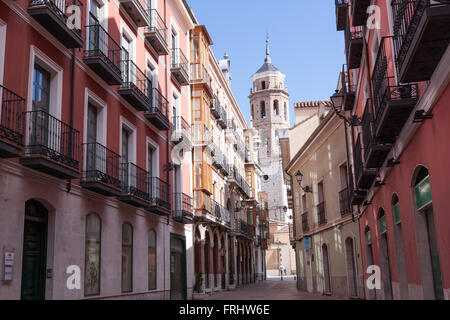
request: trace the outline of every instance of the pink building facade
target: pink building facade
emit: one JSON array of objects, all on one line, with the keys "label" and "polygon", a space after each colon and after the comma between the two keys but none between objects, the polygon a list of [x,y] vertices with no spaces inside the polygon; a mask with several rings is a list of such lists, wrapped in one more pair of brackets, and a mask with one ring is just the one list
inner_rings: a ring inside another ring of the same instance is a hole
[{"label": "pink building facade", "polygon": [[[366,299],[450,299],[450,274],[448,266],[450,262],[450,220],[447,212],[450,205],[448,198],[450,172],[446,166],[450,157],[445,145],[450,132],[448,122],[450,115],[450,57],[448,24],[450,20],[450,5],[432,1],[408,1],[398,0],[372,1],[372,7],[370,1],[336,1],[337,30],[345,30],[347,67],[341,93],[344,98],[342,107],[349,115],[356,115],[359,119],[349,131],[353,138],[353,173],[350,178],[351,200],[359,219],[364,270],[373,265],[379,266],[381,273],[381,289],[372,289],[365,287]],[[365,273],[365,281],[370,274]]]},{"label": "pink building facade", "polygon": [[[136,1],[72,0],[59,3],[51,0],[21,1],[0,1],[0,248],[1,254],[0,299],[186,299],[192,296],[192,235],[192,168],[189,139],[185,132],[190,123],[189,50],[189,33],[196,21],[184,0]],[[73,27],[70,16],[80,13],[81,21]]]}]

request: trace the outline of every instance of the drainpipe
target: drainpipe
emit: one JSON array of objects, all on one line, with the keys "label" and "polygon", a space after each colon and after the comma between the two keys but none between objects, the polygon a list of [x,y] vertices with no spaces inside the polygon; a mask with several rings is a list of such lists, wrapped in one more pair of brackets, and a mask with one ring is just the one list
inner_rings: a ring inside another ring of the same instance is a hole
[{"label": "drainpipe", "polygon": [[[75,83],[75,49],[72,49],[71,58],[71,74],[70,95],[70,118],[69,123],[72,128],[73,128],[74,124],[74,95],[75,87],[74,89]],[[73,143],[72,139],[72,135],[69,135],[69,155],[73,157],[72,150]],[[66,188],[68,194],[71,190],[72,184],[72,180],[68,178],[68,182]]]},{"label": "drainpipe", "polygon": [[[167,55],[164,57],[165,61],[165,88],[166,98],[168,98],[168,74]],[[166,131],[166,150],[167,168],[168,169],[169,159],[169,131]],[[164,21],[166,24],[167,20],[167,5],[166,0],[164,0]],[[163,259],[164,263],[164,270],[168,270],[166,268],[166,250],[164,249]],[[167,170],[166,173],[166,179],[167,183],[169,183],[170,173],[169,175],[169,170]],[[164,290],[166,290],[166,277],[164,274]],[[167,229],[170,223],[170,215],[167,219]],[[166,245],[165,241],[166,239],[164,235],[164,247],[165,249]],[[168,111],[167,109],[167,113],[168,115],[170,109],[167,105]],[[170,291],[169,293],[169,299],[170,297]],[[170,275],[170,271],[169,269],[169,273]],[[167,249],[170,250],[170,248]]]}]

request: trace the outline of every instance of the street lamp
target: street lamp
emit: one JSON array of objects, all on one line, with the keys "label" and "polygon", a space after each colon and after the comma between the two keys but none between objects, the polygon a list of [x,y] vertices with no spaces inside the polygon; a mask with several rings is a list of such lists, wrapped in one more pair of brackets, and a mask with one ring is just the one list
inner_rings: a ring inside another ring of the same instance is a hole
[{"label": "street lamp", "polygon": [[337,89],[334,94],[330,97],[332,107],[337,115],[351,126],[354,127],[361,126],[362,122],[356,115],[352,115],[348,120],[345,116],[341,115],[341,113],[344,103],[344,94],[340,93]]},{"label": "street lamp", "polygon": [[296,175],[296,178],[299,185],[305,193],[312,193],[312,191],[311,187],[308,186],[304,187],[302,186],[303,176],[303,175],[299,170]]}]

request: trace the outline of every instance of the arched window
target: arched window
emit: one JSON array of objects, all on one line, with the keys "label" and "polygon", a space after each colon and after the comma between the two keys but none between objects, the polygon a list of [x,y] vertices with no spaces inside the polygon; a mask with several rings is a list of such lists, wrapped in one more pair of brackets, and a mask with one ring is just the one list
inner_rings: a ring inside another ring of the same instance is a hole
[{"label": "arched window", "polygon": [[380,253],[381,263],[382,275],[384,294],[384,300],[393,300],[392,284],[390,266],[389,246],[388,241],[386,219],[386,217],[384,209],[380,208],[378,214],[378,226],[380,246]]},{"label": "arched window", "polygon": [[149,290],[156,290],[157,288],[157,262],[156,258],[157,252],[156,253],[157,244],[157,240],[156,233],[154,230],[150,230],[148,234],[148,284]]},{"label": "arched window", "polygon": [[438,243],[432,197],[431,179],[427,168],[423,166],[419,166],[416,170],[412,180],[413,196],[415,203],[415,218],[416,236],[422,284],[424,295],[424,299],[428,300],[433,299],[440,300],[444,299],[444,295]]},{"label": "arched window", "polygon": [[261,86],[262,86],[262,90],[265,90],[266,88],[266,82],[264,81],[262,81]]},{"label": "arched window", "polygon": [[251,116],[253,120],[254,118],[254,106],[252,103],[251,108]]},{"label": "arched window", "polygon": [[400,291],[401,299],[409,299],[408,286],[408,282],[406,270],[406,266],[404,248],[403,236],[403,232],[401,224],[401,218],[399,200],[398,195],[394,194],[391,201],[394,226],[394,230],[395,244],[397,260],[398,274],[400,286]]},{"label": "arched window", "polygon": [[100,295],[100,270],[101,230],[101,219],[97,214],[91,213],[86,218],[85,243],[85,282],[84,287],[85,296]]},{"label": "arched window", "polygon": [[278,116],[279,114],[279,104],[278,100],[275,100],[274,103],[274,107],[273,112],[274,116]]},{"label": "arched window", "polygon": [[261,118],[264,119],[266,118],[266,113],[265,102],[263,101],[262,100],[260,104],[261,108],[260,106],[261,111],[260,109],[261,113]]},{"label": "arched window", "polygon": [[284,104],[284,119],[287,120],[288,118],[288,107],[286,101]]},{"label": "arched window", "polygon": [[132,292],[133,288],[132,284],[133,274],[133,230],[132,226],[128,223],[124,223],[122,227],[122,287],[122,293]]}]

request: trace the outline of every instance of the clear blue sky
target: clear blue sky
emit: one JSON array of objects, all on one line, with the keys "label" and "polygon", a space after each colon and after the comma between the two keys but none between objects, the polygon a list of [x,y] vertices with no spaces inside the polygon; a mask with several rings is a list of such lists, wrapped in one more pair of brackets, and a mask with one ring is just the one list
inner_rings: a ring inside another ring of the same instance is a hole
[{"label": "clear blue sky", "polygon": [[328,99],[333,93],[336,87],[339,72],[345,62],[343,32],[336,31],[335,12],[334,0],[318,0],[314,1],[300,0],[230,0],[226,1],[212,0],[187,0],[194,12],[200,24],[205,24],[214,42],[212,49],[217,59],[222,59],[225,51],[231,56],[232,90],[248,122],[250,117],[248,96],[251,88],[251,77],[264,62],[266,32],[270,33],[272,63],[281,71],[286,74],[286,84],[291,95],[290,99],[291,123],[294,119],[293,112],[293,104],[298,101]]}]

